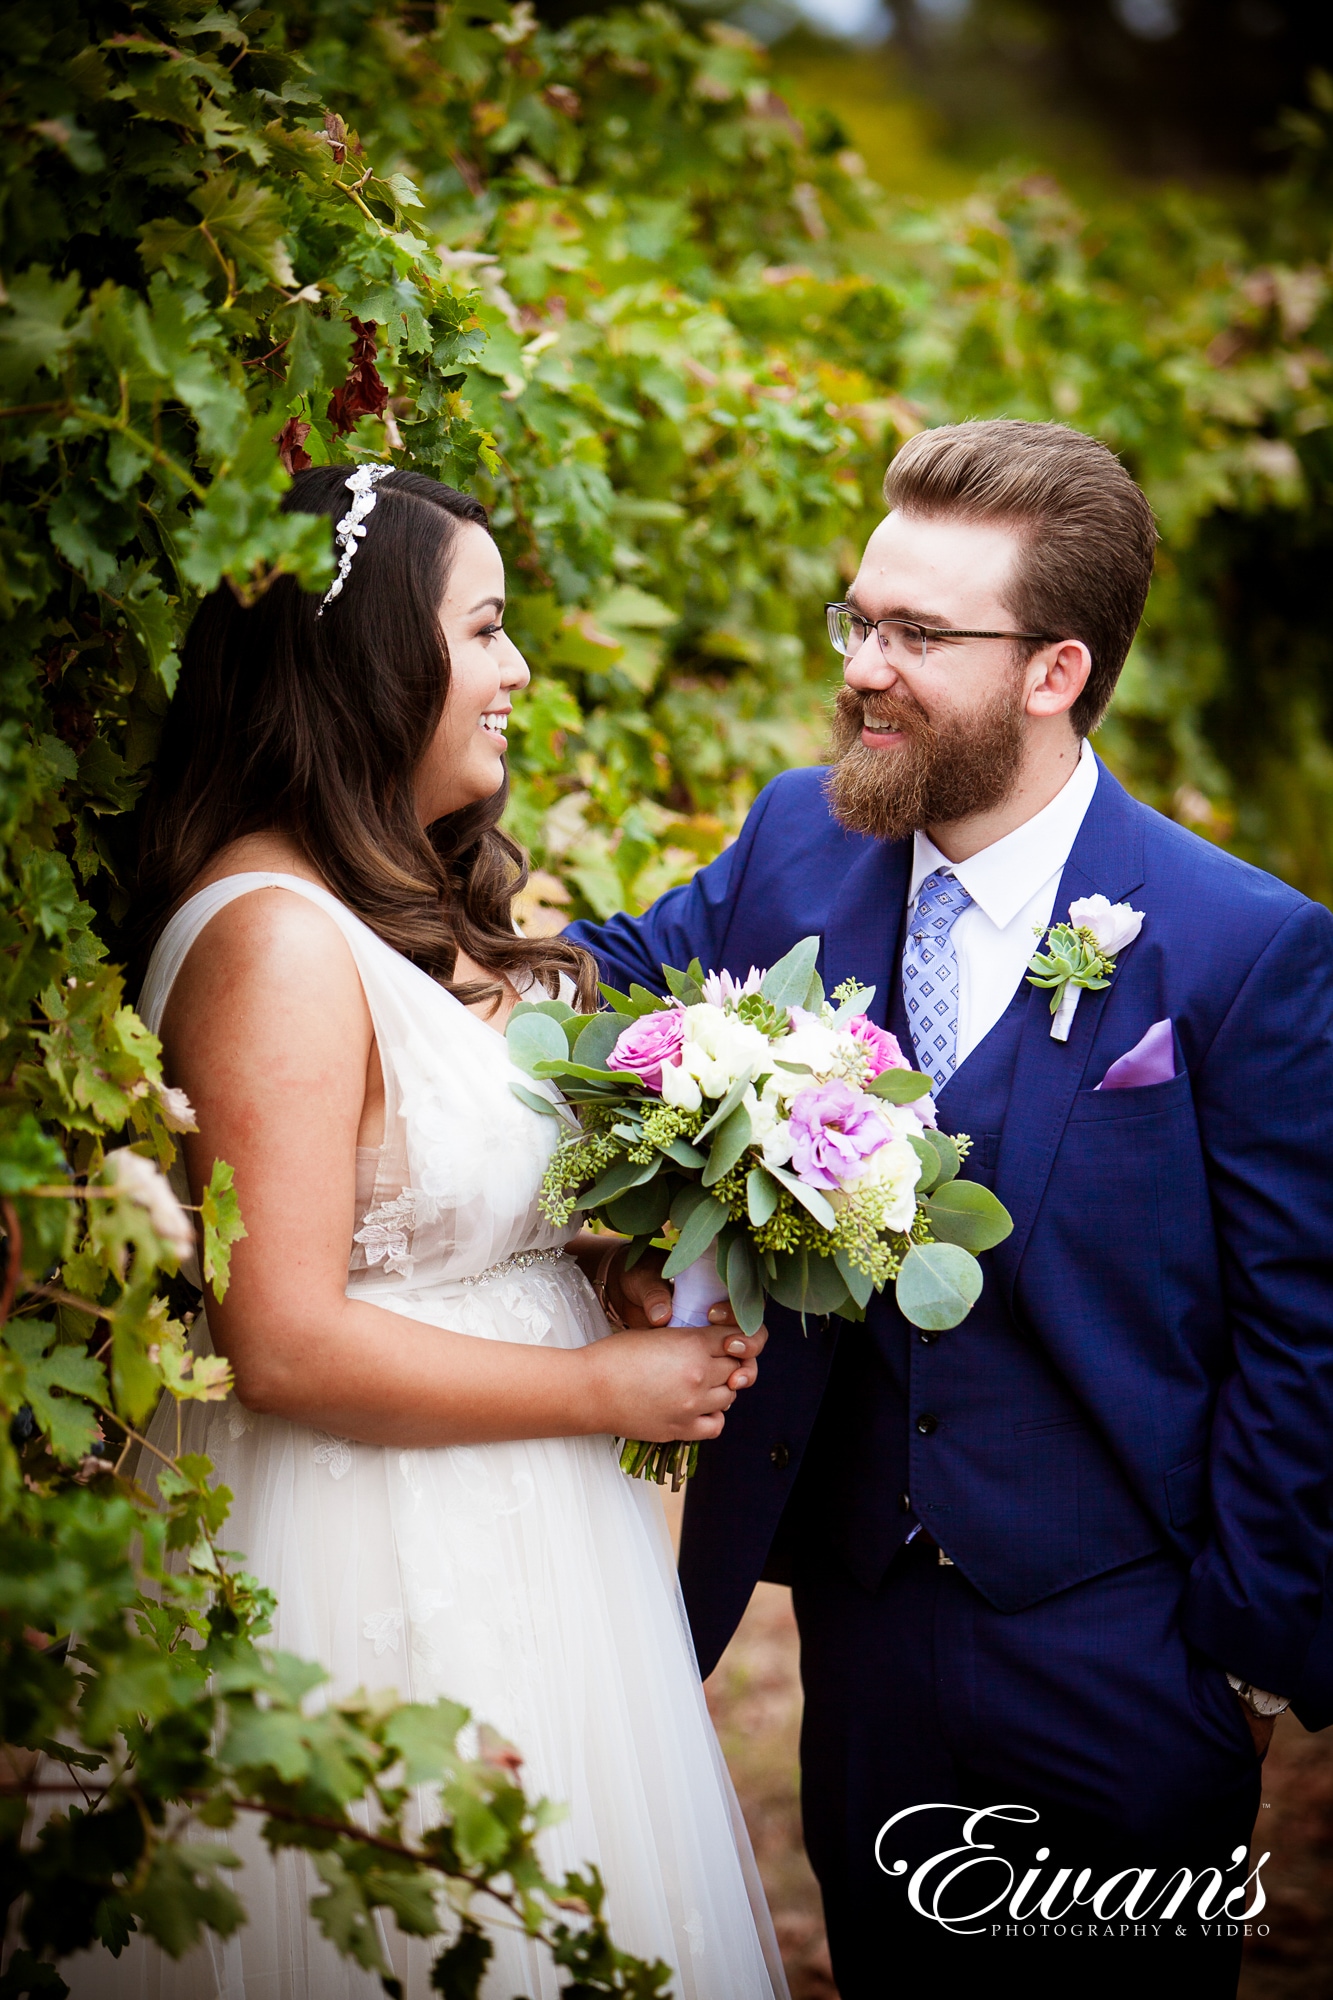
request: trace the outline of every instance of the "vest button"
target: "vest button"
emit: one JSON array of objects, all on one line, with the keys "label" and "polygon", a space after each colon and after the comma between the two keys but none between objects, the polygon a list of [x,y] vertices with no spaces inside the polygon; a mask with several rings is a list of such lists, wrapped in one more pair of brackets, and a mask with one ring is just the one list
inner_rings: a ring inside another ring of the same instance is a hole
[{"label": "vest button", "polygon": [[927,1346],[933,1345],[939,1337],[936,1331],[923,1329],[919,1332],[918,1337],[920,1343]]},{"label": "vest button", "polygon": [[915,1427],[918,1433],[923,1436],[929,1436],[937,1429],[939,1420],[934,1414],[927,1412],[917,1416]]},{"label": "vest button", "polygon": [[912,1506],[910,1495],[906,1492],[901,1492],[898,1497],[898,1507],[900,1512],[905,1514],[910,1512]]},{"label": "vest button", "polygon": [[790,1453],[788,1445],[782,1442],[777,1442],[771,1448],[769,1454],[770,1460],[774,1467],[780,1470],[784,1469],[788,1466],[790,1459]]}]

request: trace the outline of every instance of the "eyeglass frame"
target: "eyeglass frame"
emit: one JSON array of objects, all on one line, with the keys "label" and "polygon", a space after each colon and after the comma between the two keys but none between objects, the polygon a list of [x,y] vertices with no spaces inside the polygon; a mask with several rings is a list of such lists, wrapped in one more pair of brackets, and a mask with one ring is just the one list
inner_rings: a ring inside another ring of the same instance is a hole
[{"label": "eyeglass frame", "polygon": [[878,636],[880,625],[892,625],[921,634],[922,644],[919,666],[924,667],[927,643],[933,639],[1002,639],[1028,642],[1034,644],[1053,643],[1057,635],[953,628],[930,627],[913,620],[887,618],[871,621],[846,602],[826,602],[826,628],[835,652],[843,659],[850,657],[847,650],[838,644],[833,622],[835,614],[845,614],[865,626],[867,635],[860,645],[867,643],[872,631]]}]

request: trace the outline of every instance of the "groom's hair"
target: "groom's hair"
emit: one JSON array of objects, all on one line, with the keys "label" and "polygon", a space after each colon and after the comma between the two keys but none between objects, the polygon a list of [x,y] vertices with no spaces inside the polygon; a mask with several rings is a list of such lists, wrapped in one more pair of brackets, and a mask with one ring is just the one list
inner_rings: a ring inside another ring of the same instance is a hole
[{"label": "groom's hair", "polygon": [[1157,533],[1149,501],[1105,444],[1059,423],[999,419],[972,421],[920,431],[901,448],[888,469],[882,490],[890,507],[910,516],[956,519],[1013,528],[1023,544],[1006,596],[1017,624],[1023,631],[1080,639],[1093,659],[1087,684],[1069,713],[1076,731],[1084,737],[1098,725],[1108,705],[1143,612],[1152,572]]}]

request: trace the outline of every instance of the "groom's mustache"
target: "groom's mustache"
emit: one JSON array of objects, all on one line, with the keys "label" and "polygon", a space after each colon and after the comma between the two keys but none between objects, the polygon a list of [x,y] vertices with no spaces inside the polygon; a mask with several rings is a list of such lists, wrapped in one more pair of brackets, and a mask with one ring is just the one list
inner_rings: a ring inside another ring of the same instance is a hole
[{"label": "groom's mustache", "polygon": [[900,732],[915,739],[932,735],[931,724],[923,709],[914,701],[881,693],[864,694],[845,685],[838,689],[835,699],[837,748],[843,752],[858,744],[863,726],[875,731]]}]

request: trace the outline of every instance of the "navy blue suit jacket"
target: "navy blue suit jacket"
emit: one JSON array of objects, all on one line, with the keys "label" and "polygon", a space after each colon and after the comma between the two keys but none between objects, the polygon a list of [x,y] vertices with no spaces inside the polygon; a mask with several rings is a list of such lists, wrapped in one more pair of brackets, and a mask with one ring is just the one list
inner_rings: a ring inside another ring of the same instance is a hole
[{"label": "navy blue suit jacket", "polygon": [[[1101,892],[1146,914],[1107,991],[1082,996],[1068,1044],[1052,1040],[1047,995],[1027,987],[1015,1068],[989,1179],[1015,1220],[1011,1238],[984,1258],[986,1282],[1055,1417],[1001,1428],[1022,1453],[998,1479],[983,1433],[1008,1391],[1004,1357],[974,1362],[973,1413],[963,1384],[949,1465],[958,1537],[977,1551],[974,1580],[999,1608],[1017,1610],[1079,1578],[1069,1556],[1101,1501],[1182,1562],[1184,1632],[1203,1653],[1260,1686],[1295,1695],[1311,1727],[1333,1720],[1333,1633],[1326,1594],[1333,1546],[1333,915],[1131,799],[1104,768],[1056,894],[1057,917],[1073,898]],[[877,991],[872,1013],[883,1024],[899,977],[898,946],[912,847],[848,833],[830,815],[820,769],[787,772],[760,794],[736,843],[685,887],[665,894],[644,916],[570,927],[614,983],[662,990],[661,963],[745,971],[771,964],[802,936],[819,933],[826,990],[852,975]],[[824,1393],[836,1341],[865,1338],[866,1328],[811,1329],[776,1308],[757,1386],[738,1400],[689,1492],[681,1570],[703,1672],[720,1656],[765,1565]],[[1179,1072],[1172,1083],[1097,1093],[1109,1064],[1163,1017],[1174,1021]],[[1090,1431],[1096,1451],[1075,1492],[1062,1479],[1059,1441],[1075,1422]],[[897,1307],[873,1302],[869,1324]]]}]

